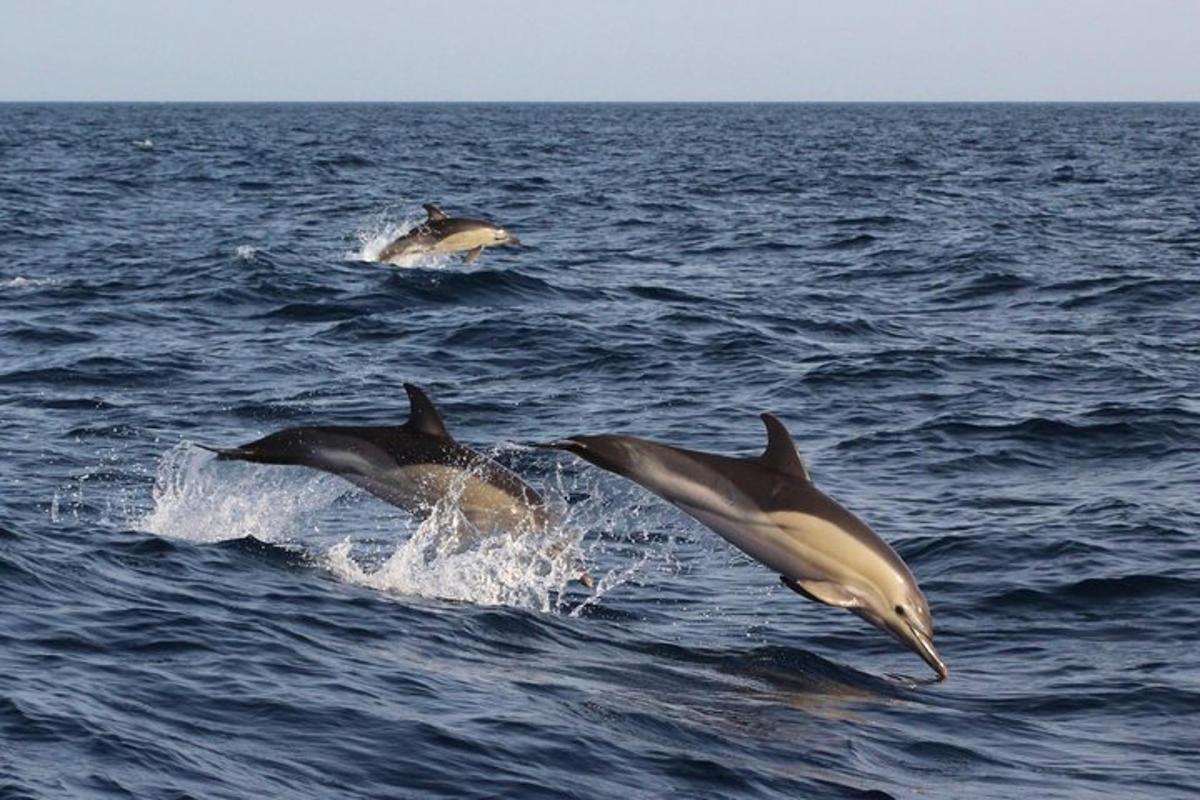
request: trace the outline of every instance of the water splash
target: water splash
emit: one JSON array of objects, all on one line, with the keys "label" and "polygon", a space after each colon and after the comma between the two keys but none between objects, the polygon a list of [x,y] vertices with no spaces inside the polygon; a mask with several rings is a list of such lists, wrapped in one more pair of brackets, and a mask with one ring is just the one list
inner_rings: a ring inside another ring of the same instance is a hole
[{"label": "water splash", "polygon": [[[423,522],[409,538],[401,543],[380,563],[370,570],[353,555],[354,543],[348,539],[330,548],[325,556],[330,570],[342,580],[391,593],[464,601],[482,605],[505,605],[552,612],[560,609],[563,597],[579,576],[578,559],[571,556],[584,532],[558,529],[543,532],[502,533],[482,538],[470,548],[460,549],[455,546],[454,537],[445,535],[446,520],[436,514]],[[564,541],[564,534],[577,538],[573,541]]]},{"label": "water splash", "polygon": [[251,245],[238,245],[235,251],[235,256],[238,260],[248,262],[254,261],[258,252],[257,248]]},{"label": "water splash", "polygon": [[[408,539],[397,545],[391,554],[368,570],[353,555],[354,543],[346,539],[328,550],[327,562],[332,572],[343,580],[389,592],[471,602],[484,605],[509,605],[548,612],[556,610],[569,585],[586,572],[580,546],[585,531],[553,522],[542,528],[531,524],[512,531],[484,533],[476,529],[461,511],[463,495],[468,486],[468,475],[465,471]],[[561,519],[562,504],[552,503],[550,519]]]},{"label": "water splash", "polygon": [[[620,587],[654,571],[670,575],[681,570],[675,555],[677,543],[672,532],[661,539],[653,531],[672,530],[662,524],[662,515],[674,513],[662,503],[643,504],[644,494],[630,484],[594,470],[575,471],[564,468],[564,460],[556,461],[549,494],[560,502],[563,524],[582,531],[589,543],[581,543],[583,558],[592,568],[595,585],[590,595],[570,612],[572,616],[580,616]],[[574,499],[568,507],[566,498]]]},{"label": "water splash", "polygon": [[[396,519],[395,510],[367,498],[351,517],[334,514],[335,501],[354,490],[343,480],[311,469],[218,462],[212,455],[183,442],[165,452],[156,467],[150,510],[131,514],[129,524],[136,529],[171,538],[206,544],[251,536],[262,541],[298,547],[342,581],[392,593],[493,605],[505,605],[562,614],[566,597],[584,590],[578,582],[585,567],[598,579],[594,590],[570,611],[575,615],[653,566],[671,564],[671,545],[638,537],[637,515],[612,513],[624,501],[603,488],[595,472],[567,475],[557,468],[549,495],[559,521],[543,529],[478,535],[460,512],[458,493],[452,491],[420,525]],[[569,507],[563,498],[584,495],[588,500]]]},{"label": "water splash", "polygon": [[318,529],[310,518],[347,492],[349,486],[334,477],[298,468],[257,469],[239,464],[218,464],[212,455],[185,443],[169,449],[158,463],[152,493],[153,505],[149,512],[130,521],[134,528],[166,537],[206,543],[249,537],[272,543],[290,541],[305,531]]},{"label": "water splash", "polygon": [[450,265],[452,261],[451,253],[429,253],[411,254],[382,261],[380,257],[387,246],[425,221],[424,215],[407,216],[398,221],[392,213],[385,211],[376,215],[368,221],[364,227],[354,233],[359,245],[358,249],[347,254],[346,259],[377,263],[384,263],[399,267],[408,268],[416,267],[442,269]]}]

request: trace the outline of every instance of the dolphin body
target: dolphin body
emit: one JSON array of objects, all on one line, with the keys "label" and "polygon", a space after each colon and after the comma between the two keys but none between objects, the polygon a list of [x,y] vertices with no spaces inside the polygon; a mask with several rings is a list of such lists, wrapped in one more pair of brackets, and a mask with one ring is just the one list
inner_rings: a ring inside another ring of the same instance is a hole
[{"label": "dolphin body", "polygon": [[412,230],[399,237],[384,248],[377,259],[382,262],[429,253],[447,253],[466,252],[465,263],[472,263],[479,258],[484,248],[508,245],[521,245],[520,240],[501,227],[485,220],[450,217],[436,205],[426,204],[427,219]]},{"label": "dolphin body", "polygon": [[857,517],[814,486],[786,426],[770,413],[761,415],[769,438],[762,456],[738,458],[677,448],[635,437],[612,435],[578,436],[538,446],[567,450],[598,466],[629,479],[675,505],[778,574],[785,585],[811,600],[847,609],[885,631],[920,655],[943,681],[949,672],[933,645],[933,626],[928,604],[912,573],[894,550]]},{"label": "dolphin body", "polygon": [[[457,498],[457,508],[474,529],[483,535],[500,531],[541,532],[555,521],[541,495],[504,466],[456,442],[447,431],[441,414],[423,391],[413,384],[404,384],[410,403],[410,417],[403,426],[329,426],[288,428],[236,448],[201,447],[216,453],[219,460],[238,460],[256,463],[305,466],[340,476],[377,497],[420,517],[428,517],[443,498]],[[590,588],[593,579],[583,570],[577,580]]]}]

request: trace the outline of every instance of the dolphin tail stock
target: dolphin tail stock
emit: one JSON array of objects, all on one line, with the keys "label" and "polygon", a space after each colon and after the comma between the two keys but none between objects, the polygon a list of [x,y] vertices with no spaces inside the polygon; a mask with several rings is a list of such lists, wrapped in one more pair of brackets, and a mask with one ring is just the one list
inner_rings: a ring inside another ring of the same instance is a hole
[{"label": "dolphin tail stock", "polygon": [[216,454],[218,460],[238,460],[254,462],[265,460],[256,451],[248,447],[241,447],[225,448],[215,447],[199,443],[193,443],[198,447],[202,449]]},{"label": "dolphin tail stock", "polygon": [[642,483],[631,476],[619,445],[614,448],[613,441],[622,437],[577,435],[563,439],[541,443],[532,443],[531,446],[541,449],[564,450],[599,467],[624,477],[631,478],[636,483]]},{"label": "dolphin tail stock", "polygon": [[580,443],[570,438],[544,442],[528,442],[524,443],[526,446],[538,449],[557,450],[561,450],[578,454],[584,449]]}]

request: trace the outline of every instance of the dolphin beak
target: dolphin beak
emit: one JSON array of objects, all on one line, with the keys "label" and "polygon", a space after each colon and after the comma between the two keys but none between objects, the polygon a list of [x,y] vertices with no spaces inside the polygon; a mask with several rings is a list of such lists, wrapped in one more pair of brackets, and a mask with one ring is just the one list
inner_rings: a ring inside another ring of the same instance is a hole
[{"label": "dolphin beak", "polygon": [[511,234],[508,238],[507,244],[511,246],[523,246],[523,244],[519,238]]},{"label": "dolphin beak", "polygon": [[937,673],[939,681],[946,680],[949,674],[948,668],[941,658],[933,644],[931,637],[911,625],[902,630],[898,638],[915,652]]}]

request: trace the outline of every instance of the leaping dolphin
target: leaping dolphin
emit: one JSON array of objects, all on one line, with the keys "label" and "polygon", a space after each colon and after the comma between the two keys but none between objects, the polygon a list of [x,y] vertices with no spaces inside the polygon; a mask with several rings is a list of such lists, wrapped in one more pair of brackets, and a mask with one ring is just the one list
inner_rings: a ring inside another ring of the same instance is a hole
[{"label": "leaping dolphin", "polygon": [[669,501],[781,576],[782,582],[797,593],[821,603],[847,609],[885,631],[920,655],[944,681],[949,671],[934,647],[931,612],[914,576],[896,552],[863,521],[815,487],[786,427],[772,414],[762,414],[769,442],[762,456],[738,458],[677,448],[635,437],[614,435],[576,436],[538,446],[566,450],[634,482]]},{"label": "leaping dolphin", "polygon": [[520,240],[501,227],[485,220],[449,217],[438,205],[424,204],[427,220],[387,245],[380,253],[378,260],[386,262],[399,258],[415,256],[428,253],[445,253],[466,252],[465,263],[472,263],[479,258],[484,248],[509,245],[521,245]]},{"label": "leaping dolphin", "polygon": [[[401,426],[329,426],[288,428],[236,448],[202,447],[218,454],[218,459],[285,465],[299,465],[338,475],[372,494],[419,517],[428,517],[443,498],[454,497],[463,516],[481,535],[501,531],[540,532],[556,521],[541,495],[504,466],[456,442],[446,429],[442,415],[419,386],[404,384],[410,403],[410,418]],[[592,586],[592,578],[584,570],[578,579],[586,586]]]}]

